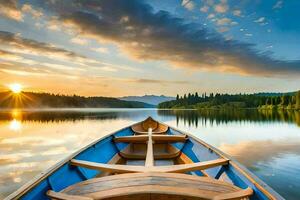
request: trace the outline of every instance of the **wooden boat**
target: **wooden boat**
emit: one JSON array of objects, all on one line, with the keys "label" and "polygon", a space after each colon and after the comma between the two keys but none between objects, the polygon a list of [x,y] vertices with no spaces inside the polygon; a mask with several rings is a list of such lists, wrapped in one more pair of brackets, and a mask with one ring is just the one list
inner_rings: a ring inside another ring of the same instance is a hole
[{"label": "wooden boat", "polygon": [[122,199],[126,200],[137,199],[211,199],[215,200],[226,199],[249,199],[253,200],[270,199],[284,199],[264,183],[235,161],[220,151],[193,136],[158,122],[149,117],[146,120],[120,130],[96,141],[80,150],[37,177],[5,199],[22,199],[26,200],[39,199],[80,200],[113,199]]}]

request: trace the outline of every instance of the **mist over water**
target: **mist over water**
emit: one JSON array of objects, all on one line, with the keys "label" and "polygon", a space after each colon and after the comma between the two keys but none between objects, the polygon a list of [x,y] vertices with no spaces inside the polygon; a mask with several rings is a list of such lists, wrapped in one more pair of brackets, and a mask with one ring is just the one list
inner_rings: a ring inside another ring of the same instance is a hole
[{"label": "mist over water", "polygon": [[75,151],[100,137],[144,119],[149,116],[182,130],[193,134],[208,143],[220,149],[238,160],[274,189],[287,199],[297,199],[300,195],[300,177],[299,173],[300,163],[300,112],[265,112],[254,110],[204,110],[200,111],[190,110],[175,110],[135,109],[63,109],[53,110],[12,110],[0,111],[0,198],[5,197],[38,174]]}]

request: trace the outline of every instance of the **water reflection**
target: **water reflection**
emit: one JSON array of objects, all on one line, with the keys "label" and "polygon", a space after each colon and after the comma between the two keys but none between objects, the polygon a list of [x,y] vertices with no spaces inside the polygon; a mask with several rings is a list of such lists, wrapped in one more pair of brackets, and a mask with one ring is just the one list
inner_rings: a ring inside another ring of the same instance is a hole
[{"label": "water reflection", "polygon": [[13,131],[18,132],[21,130],[22,126],[21,119],[22,121],[22,112],[19,110],[13,110],[9,113],[9,112],[5,114],[9,114],[10,114],[12,119],[11,120],[9,124],[9,129]]},{"label": "water reflection", "polygon": [[236,122],[283,122],[294,123],[300,126],[300,111],[283,111],[285,110],[280,111],[248,109],[238,110],[239,109],[219,110],[207,109],[205,110],[160,110],[157,112],[161,115],[176,116],[176,122],[182,121],[186,124],[190,126],[194,126],[198,127],[198,125],[203,126],[210,124],[215,124],[217,125],[225,123],[225,124],[233,121]]},{"label": "water reflection", "polygon": [[22,119],[22,111],[20,110],[12,110],[11,113],[12,118],[16,119],[20,119],[18,120]]},{"label": "water reflection", "polygon": [[199,123],[202,126],[208,123],[217,125],[222,123],[235,122],[283,122],[294,123],[300,126],[300,112],[292,110],[283,110],[279,111],[275,110],[265,110],[245,109],[239,110],[235,109],[223,110],[212,110],[214,109],[206,110],[157,110],[157,114],[150,109],[135,109],[134,111],[129,109],[58,109],[60,110],[52,109],[47,110],[22,110],[4,111],[0,112],[0,120],[33,121],[47,122],[64,121],[73,121],[87,119],[103,120],[108,119],[112,120],[117,119],[137,119],[135,120],[143,119],[147,114],[156,118],[171,119],[175,117],[177,122],[182,121],[188,125],[197,127]]},{"label": "water reflection", "polygon": [[21,122],[15,119],[14,119],[10,122],[9,126],[11,130],[16,131],[20,131],[22,127],[22,126]]},{"label": "water reflection", "polygon": [[223,143],[219,148],[221,150],[225,152],[234,157],[245,165],[249,168],[255,168],[255,165],[262,162],[271,164],[274,160],[274,158],[279,158],[283,155],[288,154],[300,154],[300,142],[299,138],[295,137],[296,138],[289,138],[282,140],[274,140],[252,141],[243,141],[236,144],[227,144]]},{"label": "water reflection", "polygon": [[[0,111],[0,200],[4,197],[31,179],[40,172],[51,166],[76,150],[102,136],[151,116],[170,125],[191,133],[233,156],[282,194],[289,199],[297,199],[300,194],[296,192],[296,188],[300,188],[300,178],[293,178],[298,172],[298,168],[288,167],[283,171],[284,162],[300,167],[300,131],[299,124],[300,114],[296,112],[267,112],[251,110],[239,110],[220,111],[212,110],[200,111],[133,109],[65,109],[55,110],[26,110]],[[280,179],[295,181],[291,184],[281,184]]]},{"label": "water reflection", "polygon": [[155,118],[165,119],[168,118],[173,118],[172,116],[164,115],[164,114],[160,117],[156,110],[148,109],[50,109],[48,110],[22,110],[4,111],[0,112],[0,121],[10,120],[17,119],[23,121],[48,122],[71,121],[75,121],[88,119],[93,120],[109,120],[122,119],[139,120],[143,120],[147,116],[151,116]]}]

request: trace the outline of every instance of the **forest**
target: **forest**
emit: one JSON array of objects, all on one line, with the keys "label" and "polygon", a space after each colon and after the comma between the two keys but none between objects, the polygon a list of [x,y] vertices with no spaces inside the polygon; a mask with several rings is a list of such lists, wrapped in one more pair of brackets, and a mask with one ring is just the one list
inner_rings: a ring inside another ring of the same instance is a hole
[{"label": "forest", "polygon": [[209,108],[213,109],[234,108],[246,108],[269,109],[291,109],[300,110],[300,91],[297,92],[287,93],[268,93],[246,94],[226,94],[212,93],[208,94],[204,93],[200,95],[197,92],[193,94],[189,93],[182,96],[177,95],[176,100],[165,102],[158,105],[159,108],[186,109],[205,109]]},{"label": "forest", "polygon": [[152,105],[141,102],[133,101],[128,101],[120,100],[116,98],[104,97],[87,97],[79,96],[75,95],[71,96],[56,94],[43,93],[23,92],[16,94],[9,92],[0,92],[0,109],[3,108],[146,108],[155,107]]}]

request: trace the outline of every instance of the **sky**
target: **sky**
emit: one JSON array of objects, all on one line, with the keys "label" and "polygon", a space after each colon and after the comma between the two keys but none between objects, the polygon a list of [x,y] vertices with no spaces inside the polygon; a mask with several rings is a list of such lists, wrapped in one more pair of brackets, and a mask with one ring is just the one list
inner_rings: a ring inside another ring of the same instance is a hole
[{"label": "sky", "polygon": [[284,92],[300,90],[300,0],[294,0],[103,0],[0,0],[0,91],[6,90],[10,83],[20,83],[25,91],[45,92],[65,94],[75,94],[87,96],[110,96],[114,97],[149,94],[180,95],[190,92],[239,93],[270,92]]}]

